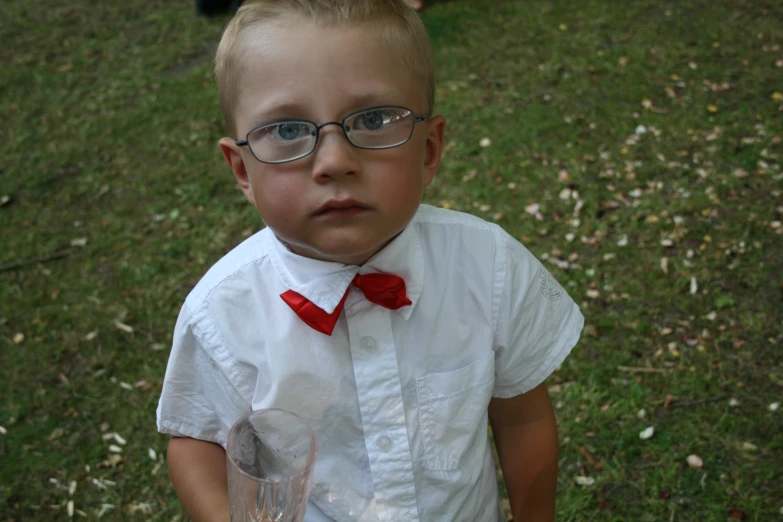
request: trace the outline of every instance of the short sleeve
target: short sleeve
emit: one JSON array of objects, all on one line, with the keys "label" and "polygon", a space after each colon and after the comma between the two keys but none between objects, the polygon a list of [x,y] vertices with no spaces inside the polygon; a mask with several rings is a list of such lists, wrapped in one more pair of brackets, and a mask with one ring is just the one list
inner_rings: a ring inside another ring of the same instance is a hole
[{"label": "short sleeve", "polygon": [[525,393],[542,383],[567,356],[578,340],[584,323],[583,317],[577,305],[540,262],[520,243],[504,232],[501,236],[501,246],[498,251],[497,272],[499,287],[496,293],[500,295],[495,336],[495,384],[492,395],[499,398],[508,398]]},{"label": "short sleeve", "polygon": [[217,443],[225,446],[229,429],[238,418],[250,411],[250,400],[243,398],[224,371],[225,357],[217,357],[204,340],[203,329],[210,327],[195,321],[186,303],[180,313],[174,332],[172,346],[157,411],[157,427],[159,432],[177,436],[183,436]]}]

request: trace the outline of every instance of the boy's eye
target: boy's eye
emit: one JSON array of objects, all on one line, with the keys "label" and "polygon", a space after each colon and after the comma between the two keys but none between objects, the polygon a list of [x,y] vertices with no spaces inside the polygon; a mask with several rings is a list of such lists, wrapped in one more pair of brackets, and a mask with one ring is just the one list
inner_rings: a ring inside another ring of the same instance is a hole
[{"label": "boy's eye", "polygon": [[273,137],[288,141],[303,137],[309,135],[311,132],[308,126],[304,124],[295,122],[275,124],[269,131],[272,136]]},{"label": "boy's eye", "polygon": [[390,121],[390,116],[387,111],[377,110],[372,110],[360,114],[356,122],[356,127],[360,130],[377,130]]}]

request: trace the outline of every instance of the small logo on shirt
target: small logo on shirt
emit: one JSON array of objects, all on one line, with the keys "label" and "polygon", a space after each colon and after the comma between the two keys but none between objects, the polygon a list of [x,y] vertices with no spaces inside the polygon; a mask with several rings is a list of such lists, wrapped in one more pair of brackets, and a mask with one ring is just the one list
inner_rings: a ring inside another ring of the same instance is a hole
[{"label": "small logo on shirt", "polygon": [[557,301],[561,298],[563,290],[558,283],[548,271],[543,267],[541,267],[538,272],[538,276],[540,280],[541,290],[544,297],[553,302]]}]

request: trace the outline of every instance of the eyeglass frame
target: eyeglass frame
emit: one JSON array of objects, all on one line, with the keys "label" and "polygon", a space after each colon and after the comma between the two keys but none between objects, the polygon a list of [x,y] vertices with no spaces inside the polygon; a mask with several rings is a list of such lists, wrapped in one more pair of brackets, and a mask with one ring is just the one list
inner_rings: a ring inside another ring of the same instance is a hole
[{"label": "eyeglass frame", "polygon": [[[256,160],[262,163],[269,164],[282,164],[298,160],[307,156],[313,153],[318,145],[320,134],[320,130],[329,125],[336,125],[341,128],[346,139],[353,147],[366,150],[382,150],[394,148],[401,146],[410,141],[415,128],[415,124],[429,119],[429,115],[424,114],[418,116],[410,109],[400,106],[383,105],[362,109],[351,113],[346,116],[340,121],[329,121],[319,125],[313,121],[302,119],[294,119],[290,120],[286,119],[270,121],[257,126],[248,131],[244,140],[235,140],[235,144],[240,147],[246,146]],[[351,139],[345,126],[345,121],[358,114],[371,111],[378,109],[402,109],[409,112],[413,117],[410,133],[405,140],[395,145],[380,147],[364,147],[356,145]],[[307,123],[315,126],[315,140],[312,149],[308,152],[294,158],[281,161],[265,161],[258,158],[249,143],[249,138],[252,133],[259,129],[277,123]]]}]

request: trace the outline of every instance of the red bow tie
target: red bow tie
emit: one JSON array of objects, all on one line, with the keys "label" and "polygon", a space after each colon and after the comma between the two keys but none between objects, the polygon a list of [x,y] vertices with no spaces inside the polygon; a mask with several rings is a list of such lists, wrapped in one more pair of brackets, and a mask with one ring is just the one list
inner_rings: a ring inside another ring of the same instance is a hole
[{"label": "red bow tie", "polygon": [[[413,303],[406,297],[406,288],[404,280],[399,276],[388,274],[373,273],[365,275],[356,275],[351,283],[363,292],[369,301],[389,309],[395,310]],[[280,296],[304,322],[316,330],[327,335],[331,335],[341,312],[349,291],[350,286],[332,314],[327,313],[302,295],[292,290],[288,290]]]}]

